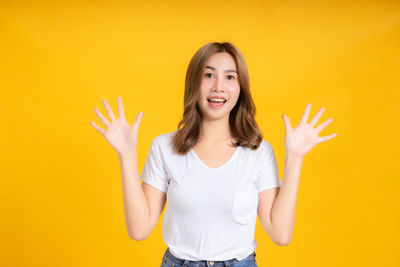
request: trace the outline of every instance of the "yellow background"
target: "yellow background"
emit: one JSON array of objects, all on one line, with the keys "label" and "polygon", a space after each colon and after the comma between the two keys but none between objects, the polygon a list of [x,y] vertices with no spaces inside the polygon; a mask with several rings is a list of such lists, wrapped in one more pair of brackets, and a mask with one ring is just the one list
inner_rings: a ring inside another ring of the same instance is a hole
[{"label": "yellow background", "polygon": [[257,109],[256,118],[266,139],[273,145],[282,179],[284,156],[284,125],[280,114],[285,113],[291,120],[293,126],[297,126],[307,103],[312,102],[310,120],[321,107],[327,108],[318,124],[330,118],[334,120],[319,135],[340,134],[333,139],[319,144],[305,157],[301,174],[293,239],[291,245],[281,247],[274,244],[257,220],[256,237],[258,244],[256,251],[258,266],[399,266],[400,219],[399,176],[400,3],[396,1],[376,1],[178,1],[174,2],[92,1],[1,1],[0,6],[0,210],[0,266],[159,266],[166,248],[161,235],[162,216],[148,240],[136,241],[129,239],[125,225],[120,167],[116,152],[88,122],[93,121],[104,128],[92,109],[97,106],[105,116],[101,99],[107,99],[116,114],[117,96],[123,97],[127,121],[131,123],[138,112],[146,111],[139,130],[138,163],[141,171],[153,138],[160,134],[174,131],[182,115],[185,72],[191,57],[204,44],[214,41],[231,41],[242,53],[249,69],[251,89]]}]

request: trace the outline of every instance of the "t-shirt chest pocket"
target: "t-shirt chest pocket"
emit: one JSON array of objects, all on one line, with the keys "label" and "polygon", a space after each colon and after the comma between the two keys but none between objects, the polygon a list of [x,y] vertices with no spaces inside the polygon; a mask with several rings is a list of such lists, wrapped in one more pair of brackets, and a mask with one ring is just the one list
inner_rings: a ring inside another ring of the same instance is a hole
[{"label": "t-shirt chest pocket", "polygon": [[233,197],[231,214],[230,218],[234,221],[240,224],[246,224],[256,220],[257,216],[258,201],[258,197],[257,193],[252,192],[239,192],[237,191],[233,193]]}]

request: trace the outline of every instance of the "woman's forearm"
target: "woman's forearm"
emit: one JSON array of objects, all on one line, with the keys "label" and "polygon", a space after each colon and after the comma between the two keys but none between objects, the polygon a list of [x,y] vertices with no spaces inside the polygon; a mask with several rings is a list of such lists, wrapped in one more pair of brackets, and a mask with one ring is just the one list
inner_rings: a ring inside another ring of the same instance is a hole
[{"label": "woman's forearm", "polygon": [[145,239],[146,230],[148,226],[149,210],[147,200],[142,188],[139,177],[140,177],[137,164],[137,156],[136,151],[124,154],[119,156],[121,167],[123,191],[123,195],[124,203],[126,224],[129,236],[135,240],[141,240]]},{"label": "woman's forearm", "polygon": [[271,222],[274,233],[279,236],[283,244],[289,244],[292,239],[294,228],[295,214],[298,190],[299,184],[300,174],[303,158],[289,152],[286,152],[283,176],[281,187],[278,195],[273,205],[271,213]]}]

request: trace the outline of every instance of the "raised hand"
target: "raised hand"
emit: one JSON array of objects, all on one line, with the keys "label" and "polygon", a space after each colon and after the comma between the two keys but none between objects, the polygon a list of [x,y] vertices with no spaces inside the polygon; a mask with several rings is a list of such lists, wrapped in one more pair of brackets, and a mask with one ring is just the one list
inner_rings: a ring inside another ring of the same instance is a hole
[{"label": "raised hand", "polygon": [[109,119],[112,121],[110,122],[103,116],[97,108],[94,108],[94,111],[106,128],[105,130],[96,125],[92,120],[90,123],[97,131],[103,135],[106,140],[116,151],[118,155],[122,155],[126,153],[135,153],[137,144],[137,135],[139,126],[144,113],[145,112],[140,112],[131,126],[126,122],[122,101],[123,100],[119,97],[117,98],[118,104],[118,113],[120,117],[116,118],[110,107],[108,103],[104,98],[102,101]]},{"label": "raised hand", "polygon": [[334,120],[331,118],[322,123],[315,128],[314,127],[320,118],[322,114],[325,110],[325,108],[321,108],[313,118],[310,123],[307,123],[309,116],[312,103],[308,103],[306,108],[299,124],[295,129],[292,129],[289,118],[285,115],[283,115],[284,122],[285,128],[285,148],[286,152],[290,152],[302,158],[315,146],[319,143],[329,140],[337,136],[336,133],[323,137],[319,137],[318,133],[324,129],[327,125]]}]

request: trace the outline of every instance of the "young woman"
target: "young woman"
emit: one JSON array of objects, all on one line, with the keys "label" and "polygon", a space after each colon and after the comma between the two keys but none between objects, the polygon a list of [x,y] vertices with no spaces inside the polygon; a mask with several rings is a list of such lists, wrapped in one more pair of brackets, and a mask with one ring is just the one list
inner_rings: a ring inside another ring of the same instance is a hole
[{"label": "young woman", "polygon": [[138,171],[136,150],[138,129],[144,113],[139,113],[131,127],[126,121],[121,97],[117,99],[119,118],[115,117],[107,101],[102,100],[110,122],[95,108],[95,112],[107,130],[102,129],[93,122],[90,123],[118,153],[121,165],[126,223],[129,235],[134,240],[145,240],[154,228],[167,202],[162,229],[163,238],[168,247],[162,260],[161,267],[229,266],[236,267],[257,266],[255,250],[257,246],[254,236],[257,214],[265,231],[277,245],[288,245],[292,239],[300,171],[304,156],[317,144],[335,137],[337,133],[321,138],[317,134],[330,123],[330,119],[314,128],[325,109],[321,108],[308,124],[311,103],[307,105],[300,123],[296,128],[292,129],[289,118],[283,115],[285,130],[285,163],[282,184],[280,178],[273,148],[263,137],[254,117],[256,110],[250,93],[248,72],[243,57],[236,47],[228,42],[221,43],[213,42],[201,47],[190,61],[186,75],[184,101],[184,113],[176,131],[159,135],[153,139],[142,173]]}]

